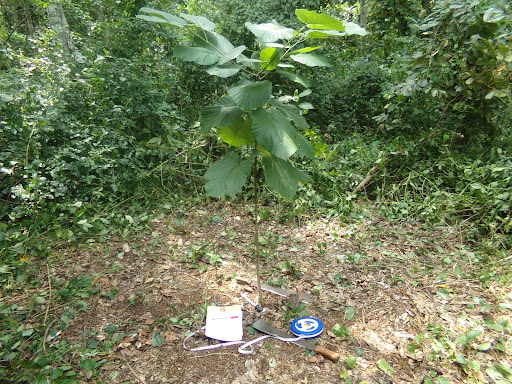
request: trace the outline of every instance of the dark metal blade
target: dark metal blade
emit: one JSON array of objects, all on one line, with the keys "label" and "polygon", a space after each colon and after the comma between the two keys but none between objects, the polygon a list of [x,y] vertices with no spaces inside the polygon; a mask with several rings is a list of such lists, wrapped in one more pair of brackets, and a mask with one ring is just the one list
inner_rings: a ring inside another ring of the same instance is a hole
[{"label": "dark metal blade", "polygon": [[[297,338],[295,335],[289,334],[269,324],[263,320],[258,320],[253,324],[253,328],[261,332],[275,336],[283,338],[295,339]],[[302,339],[301,340],[291,341],[290,342],[297,344],[309,350],[315,351],[316,345],[315,345]]]}]

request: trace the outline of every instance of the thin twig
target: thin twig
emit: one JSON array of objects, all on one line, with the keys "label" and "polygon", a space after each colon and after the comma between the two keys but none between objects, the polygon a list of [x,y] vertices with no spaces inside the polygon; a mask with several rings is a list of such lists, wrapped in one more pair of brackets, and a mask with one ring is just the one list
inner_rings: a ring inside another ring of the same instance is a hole
[{"label": "thin twig", "polygon": [[52,295],[52,288],[50,272],[49,264],[47,262],[47,275],[49,287],[49,294],[47,307],[43,323],[43,326],[45,326],[47,322],[51,303]]},{"label": "thin twig", "polygon": [[132,373],[137,379],[137,380],[143,382],[141,383],[146,383],[145,379],[137,374],[133,369],[127,360],[123,360],[123,362],[127,365],[129,369]]}]

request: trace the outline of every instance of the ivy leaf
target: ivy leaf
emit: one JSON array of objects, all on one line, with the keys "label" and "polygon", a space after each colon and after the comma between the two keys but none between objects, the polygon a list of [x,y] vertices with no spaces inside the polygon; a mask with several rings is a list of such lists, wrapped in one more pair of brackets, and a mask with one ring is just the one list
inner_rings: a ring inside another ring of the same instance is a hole
[{"label": "ivy leaf", "polygon": [[223,96],[215,105],[206,107],[202,109],[200,118],[201,132],[205,133],[209,132],[212,127],[223,127],[232,124],[243,112],[234,102],[232,98],[228,96]]},{"label": "ivy leaf", "polygon": [[153,22],[162,23],[179,27],[187,26],[191,25],[183,19],[174,15],[161,11],[152,8],[144,7],[139,10],[152,16],[141,15],[137,15],[136,17],[144,20]]},{"label": "ivy leaf", "polygon": [[235,146],[250,145],[254,144],[254,137],[252,131],[252,119],[248,119],[244,120],[242,117],[238,117],[233,124],[226,126],[221,128],[218,134],[224,141],[230,145]]},{"label": "ivy leaf", "polygon": [[223,78],[226,78],[234,75],[238,73],[242,67],[238,65],[220,65],[222,66],[217,66],[211,67],[206,70],[207,73],[211,75],[216,76]]},{"label": "ivy leaf", "polygon": [[211,21],[208,19],[202,16],[192,15],[184,13],[180,13],[180,16],[184,19],[207,31],[212,31],[216,28],[216,24]]},{"label": "ivy leaf", "polygon": [[345,320],[348,321],[355,317],[355,309],[352,307],[347,307],[345,311]]},{"label": "ivy leaf", "polygon": [[331,65],[326,58],[320,55],[314,54],[298,54],[296,55],[291,55],[290,58],[295,61],[301,63],[310,67],[318,67],[316,66],[330,67]]},{"label": "ivy leaf", "polygon": [[394,374],[395,370],[389,364],[385,359],[380,359],[377,363],[378,368],[380,369],[387,374],[390,375]]},{"label": "ivy leaf", "polygon": [[308,26],[308,28],[317,29],[328,30],[345,31],[345,27],[343,22],[325,14],[319,14],[314,11],[310,11],[306,9],[296,9],[295,13],[299,20]]},{"label": "ivy leaf", "polygon": [[304,77],[290,72],[280,70],[276,71],[276,72],[285,77],[291,81],[298,83],[302,85],[307,88],[310,86],[310,81]]},{"label": "ivy leaf", "polygon": [[282,196],[292,199],[294,197],[300,181],[305,181],[310,177],[292,166],[290,162],[283,160],[274,156],[265,156],[262,161],[263,165],[265,181],[270,188]]},{"label": "ivy leaf", "polygon": [[251,163],[247,160],[241,161],[236,154],[232,152],[223,159],[213,164],[207,171],[205,176],[206,180],[206,186],[205,186],[207,195],[214,197],[233,196],[241,191],[251,171],[252,167]]},{"label": "ivy leaf", "polygon": [[253,132],[256,139],[263,147],[275,156],[285,160],[295,153],[298,148],[293,138],[295,129],[284,115],[275,109],[266,109],[260,108],[254,112],[253,119]]},{"label": "ivy leaf", "polygon": [[342,326],[339,324],[335,324],[332,329],[332,332],[335,336],[340,337],[346,337],[350,336],[350,330],[346,327]]},{"label": "ivy leaf", "polygon": [[228,89],[228,93],[238,106],[243,110],[247,111],[255,109],[266,103],[270,98],[272,91],[272,85],[270,81],[266,80],[258,82],[254,82],[245,79]]},{"label": "ivy leaf", "polygon": [[284,27],[277,23],[274,19],[271,23],[254,24],[249,22],[245,22],[245,26],[263,43],[271,43],[275,42],[279,40],[288,40],[292,38],[295,34],[295,30],[290,28]]},{"label": "ivy leaf", "polygon": [[354,356],[348,356],[346,359],[347,366],[351,369],[355,368],[356,364],[357,364],[356,357]]},{"label": "ivy leaf", "polygon": [[200,65],[211,65],[217,63],[219,59],[219,55],[206,48],[200,47],[193,47],[175,46],[173,53],[173,57],[180,58],[186,61],[194,62]]},{"label": "ivy leaf", "polygon": [[469,332],[459,337],[455,340],[455,343],[460,344],[466,344],[474,340],[483,333],[482,332],[481,330],[472,330]]}]

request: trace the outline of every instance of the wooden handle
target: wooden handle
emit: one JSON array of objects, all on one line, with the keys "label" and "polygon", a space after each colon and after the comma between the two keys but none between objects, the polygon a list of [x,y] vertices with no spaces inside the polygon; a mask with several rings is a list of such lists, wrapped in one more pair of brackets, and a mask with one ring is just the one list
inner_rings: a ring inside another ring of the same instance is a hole
[{"label": "wooden handle", "polygon": [[318,354],[323,356],[333,362],[337,362],[340,358],[340,355],[336,352],[329,350],[320,346],[317,346],[314,350],[314,352]]}]

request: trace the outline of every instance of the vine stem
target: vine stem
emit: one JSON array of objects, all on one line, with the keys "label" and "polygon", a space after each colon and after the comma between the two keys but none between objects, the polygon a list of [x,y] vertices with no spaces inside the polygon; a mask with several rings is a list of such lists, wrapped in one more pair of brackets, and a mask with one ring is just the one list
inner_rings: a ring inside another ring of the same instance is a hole
[{"label": "vine stem", "polygon": [[[259,231],[259,205],[258,201],[259,197],[258,192],[258,181],[257,177],[258,165],[258,157],[256,154],[254,158],[253,169],[254,195],[254,236],[256,259],[256,264],[257,284],[259,300],[259,305],[263,307],[263,298],[261,286],[261,281],[260,274],[261,276],[260,259],[260,254]],[[257,151],[257,142],[255,142],[255,151]]]}]

